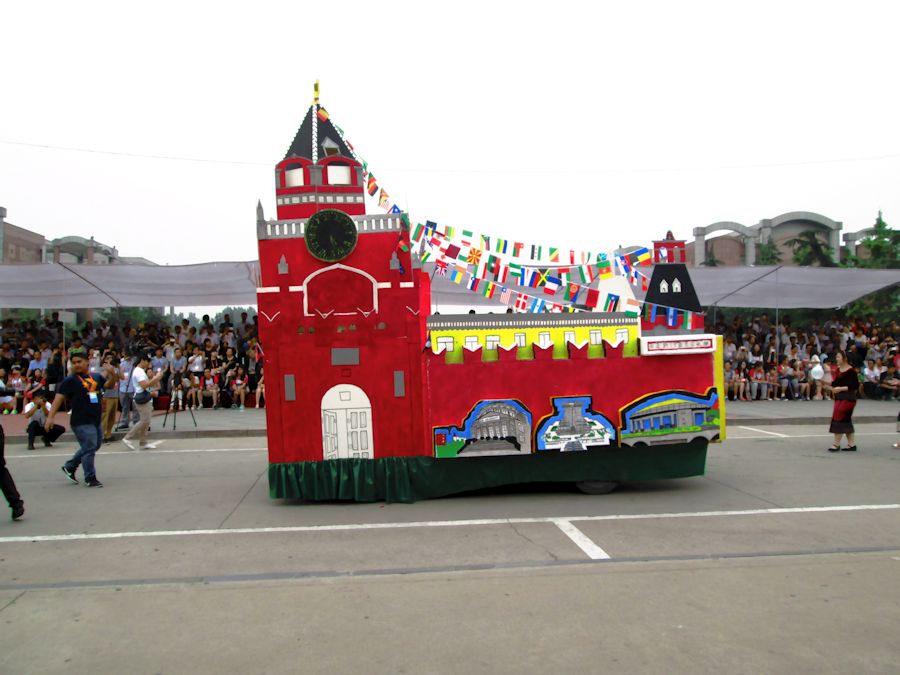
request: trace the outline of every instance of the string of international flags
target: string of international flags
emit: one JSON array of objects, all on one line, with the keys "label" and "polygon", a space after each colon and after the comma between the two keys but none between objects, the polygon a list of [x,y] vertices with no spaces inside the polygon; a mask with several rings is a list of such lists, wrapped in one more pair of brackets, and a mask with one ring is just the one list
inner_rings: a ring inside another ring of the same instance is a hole
[{"label": "string of international flags", "polygon": [[[688,311],[629,298],[622,299],[619,295],[590,288],[589,283],[618,275],[624,277],[634,286],[647,291],[650,279],[636,268],[651,265],[652,254],[643,246],[625,254],[611,255],[533,244],[479,234],[466,229],[438,225],[431,221],[417,225],[411,235],[408,217],[378,183],[366,160],[359,156],[340,127],[331,123],[353,156],[362,166],[366,191],[387,213],[399,215],[403,222],[397,248],[407,252],[412,244],[420,247],[422,262],[434,259],[436,274],[449,277],[450,281],[490,299],[498,294],[500,302],[517,312],[575,312],[579,311],[624,312],[625,316],[637,317],[643,312],[644,318],[653,322],[664,312],[667,326],[693,327],[702,315]],[[543,291],[543,296],[512,289],[504,285],[512,282],[520,286]],[[322,122],[330,118],[327,111],[320,104],[315,112]],[[659,249],[661,262],[666,262],[667,249]]]}]

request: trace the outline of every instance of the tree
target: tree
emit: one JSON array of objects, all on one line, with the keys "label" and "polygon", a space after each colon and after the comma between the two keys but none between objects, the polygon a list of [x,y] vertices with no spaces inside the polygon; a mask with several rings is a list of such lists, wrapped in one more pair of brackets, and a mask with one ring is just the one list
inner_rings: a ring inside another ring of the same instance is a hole
[{"label": "tree", "polygon": [[[900,268],[900,232],[891,229],[883,219],[880,210],[874,226],[874,233],[861,241],[861,246],[866,255],[858,256],[854,253],[848,253],[846,266],[864,268],[893,269]],[[900,315],[900,294],[895,285],[866,296],[848,306],[848,315],[874,315],[879,323],[886,323]]]},{"label": "tree", "polygon": [[702,264],[703,266],[714,267],[718,266],[718,261],[715,257],[712,242],[708,242],[706,246],[706,253],[704,262]]},{"label": "tree", "polygon": [[758,263],[761,265],[777,265],[781,263],[781,256],[779,251],[770,234],[767,242],[761,243],[758,247]]},{"label": "tree", "polygon": [[846,264],[850,266],[862,268],[891,269],[900,268],[900,231],[893,230],[884,220],[880,210],[874,226],[874,233],[859,243],[865,252],[864,256],[858,256],[853,252],[848,252]]},{"label": "tree", "polygon": [[800,266],[810,266],[817,265],[821,267],[836,267],[832,257],[832,249],[829,245],[818,238],[818,233],[814,230],[807,230],[802,232],[796,237],[785,242],[793,248],[793,261]]}]

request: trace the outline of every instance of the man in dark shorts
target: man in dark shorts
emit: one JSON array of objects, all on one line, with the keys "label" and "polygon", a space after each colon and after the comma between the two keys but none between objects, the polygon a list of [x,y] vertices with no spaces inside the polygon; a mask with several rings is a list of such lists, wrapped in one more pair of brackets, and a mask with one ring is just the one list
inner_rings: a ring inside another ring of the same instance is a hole
[{"label": "man in dark shorts", "polygon": [[[2,426],[0,426],[0,488],[9,505],[12,510],[12,520],[19,520],[24,514],[24,503],[17,489],[14,481],[6,466],[4,454],[5,450],[5,438]],[[0,388],[0,395],[5,396],[14,395],[12,390]]]},{"label": "man in dark shorts", "polygon": [[102,410],[101,399],[101,390],[105,381],[101,375],[89,373],[89,361],[84,354],[79,353],[71,356],[71,361],[73,374],[65,378],[59,386],[45,425],[48,430],[52,428],[55,416],[64,400],[68,401],[71,409],[71,428],[79,443],[79,450],[60,468],[70,481],[78,483],[75,473],[80,465],[84,465],[84,482],[87,487],[102,487],[102,483],[97,479],[94,464],[94,457],[102,442],[101,417]]}]

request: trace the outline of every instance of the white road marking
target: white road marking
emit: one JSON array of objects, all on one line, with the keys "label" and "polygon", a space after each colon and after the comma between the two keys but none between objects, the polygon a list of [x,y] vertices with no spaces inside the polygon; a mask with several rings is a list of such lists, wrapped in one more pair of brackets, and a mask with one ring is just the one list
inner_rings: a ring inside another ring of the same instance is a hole
[{"label": "white road marking", "polygon": [[775,432],[768,431],[756,428],[745,426],[738,426],[738,428],[759,433],[767,434],[778,437],[784,438],[788,438],[788,435]]},{"label": "white road marking", "polygon": [[[139,451],[141,455],[160,454],[203,453],[232,452],[248,452],[267,451],[267,447],[260,447],[256,448],[202,448],[198,449],[194,448],[160,450],[148,449]],[[29,451],[28,454],[18,454],[14,455],[6,454],[6,458],[70,458],[75,451],[74,447],[72,452],[64,453],[44,453],[37,451]],[[122,450],[118,449],[105,451],[102,447],[98,453],[104,457],[129,456],[133,456],[131,450]]]},{"label": "white road marking", "polygon": [[598,546],[586,535],[569,521],[560,519],[554,519],[554,524],[567,536],[590,558],[594,560],[603,559],[609,559],[610,557],[603,549]]},{"label": "white road marking", "polygon": [[182,536],[322,532],[391,529],[406,529],[436,527],[453,527],[539,523],[556,524],[556,521],[585,522],[678,518],[813,513],[900,509],[900,504],[875,504],[865,505],[805,507],[670,513],[626,514],[591,516],[515,518],[377,523],[293,526],[254,528],[207,529],[187,530],[85,533],[7,537],[0,537],[0,543],[44,542]]}]

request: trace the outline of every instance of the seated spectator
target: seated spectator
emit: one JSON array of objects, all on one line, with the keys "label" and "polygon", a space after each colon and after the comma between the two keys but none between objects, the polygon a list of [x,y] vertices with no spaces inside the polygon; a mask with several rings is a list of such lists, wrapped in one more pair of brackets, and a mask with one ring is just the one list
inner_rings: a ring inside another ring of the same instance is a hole
[{"label": "seated spectator", "polygon": [[200,393],[201,385],[201,380],[193,371],[187,371],[183,380],[182,385],[185,391],[188,410],[199,409],[201,405]]},{"label": "seated spectator", "polygon": [[26,380],[22,373],[22,365],[16,364],[12,367],[12,371],[8,383],[8,387],[15,390],[14,405],[13,409],[10,414],[17,414],[22,411],[24,404],[24,394],[26,390]]},{"label": "seated spectator", "polygon": [[881,380],[881,376],[883,369],[876,366],[874,358],[869,358],[862,373],[862,378],[863,392],[866,397],[871,399],[880,398],[881,390],[880,391]]},{"label": "seated spectator", "polygon": [[[798,381],[794,365],[785,355],[782,359],[778,367],[778,374],[779,384],[781,385],[780,400],[796,400],[798,396]],[[790,399],[785,397],[790,392]]]},{"label": "seated spectator", "polygon": [[761,362],[752,367],[749,373],[749,381],[750,393],[749,400],[766,400],[768,396],[768,387],[764,368]]},{"label": "seated spectator", "polygon": [[881,373],[879,386],[880,388],[879,397],[888,400],[896,400],[900,399],[900,378],[898,378],[898,372],[897,367],[893,362],[889,362],[883,373]]},{"label": "seated spectator", "polygon": [[219,409],[219,393],[218,376],[212,373],[212,369],[208,368],[204,370],[201,385],[201,395],[202,399],[211,398],[213,409]]},{"label": "seated spectator", "polygon": [[[3,414],[15,414],[16,406],[16,400],[15,396],[8,396],[0,396],[0,411]],[[7,390],[11,389],[7,381],[7,372],[4,368],[0,368],[0,390]]]},{"label": "seated spectator", "polygon": [[34,439],[41,436],[45,447],[52,447],[52,442],[56,441],[66,430],[62,425],[54,424],[49,431],[44,429],[51,406],[42,393],[37,393],[25,407],[23,413],[29,420],[27,428],[28,450],[35,450]]},{"label": "seated spectator", "polygon": [[26,404],[32,400],[35,395],[40,394],[46,396],[46,381],[40,368],[37,368],[30,371],[26,378],[26,388],[24,394],[24,399]]},{"label": "seated spectator", "polygon": [[238,366],[231,383],[232,399],[232,408],[236,407],[242,411],[245,409],[245,401],[248,390],[248,378],[242,366]]}]

